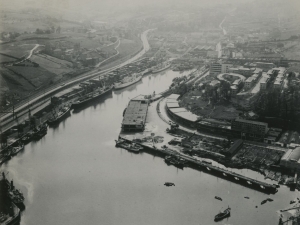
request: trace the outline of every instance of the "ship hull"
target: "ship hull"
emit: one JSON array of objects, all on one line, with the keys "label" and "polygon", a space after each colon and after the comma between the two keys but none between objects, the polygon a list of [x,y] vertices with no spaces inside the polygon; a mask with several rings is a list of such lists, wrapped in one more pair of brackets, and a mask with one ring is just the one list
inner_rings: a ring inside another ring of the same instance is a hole
[{"label": "ship hull", "polygon": [[138,82],[142,79],[142,75],[141,77],[134,81],[123,84],[122,85],[114,86],[114,90],[119,90],[130,86]]},{"label": "ship hull", "polygon": [[57,124],[64,119],[69,116],[70,116],[71,107],[69,107],[67,111],[62,114],[54,120],[49,121],[49,119],[47,122],[49,126],[52,126]]},{"label": "ship hull", "polygon": [[158,73],[163,71],[169,68],[170,68],[171,65],[169,65],[165,67],[158,70],[153,70],[152,73]]},{"label": "ship hull", "polygon": [[98,95],[87,99],[81,102],[76,103],[78,102],[72,104],[71,108],[74,109],[79,109],[89,104],[95,100],[100,98],[108,94],[112,93],[112,88],[109,89]]}]

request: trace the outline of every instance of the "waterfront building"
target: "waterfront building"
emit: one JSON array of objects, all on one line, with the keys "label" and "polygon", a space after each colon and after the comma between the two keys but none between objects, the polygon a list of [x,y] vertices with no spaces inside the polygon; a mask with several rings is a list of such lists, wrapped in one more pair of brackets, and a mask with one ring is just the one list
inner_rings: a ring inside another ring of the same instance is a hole
[{"label": "waterfront building", "polygon": [[295,171],[300,169],[300,147],[298,147],[294,149],[289,149],[283,156],[280,161],[280,165],[284,167],[292,170]]},{"label": "waterfront building", "polygon": [[268,131],[268,124],[263,122],[248,120],[238,118],[234,120],[233,120],[231,124],[231,128],[233,131],[240,132],[242,138],[256,140],[263,140],[265,136]]}]

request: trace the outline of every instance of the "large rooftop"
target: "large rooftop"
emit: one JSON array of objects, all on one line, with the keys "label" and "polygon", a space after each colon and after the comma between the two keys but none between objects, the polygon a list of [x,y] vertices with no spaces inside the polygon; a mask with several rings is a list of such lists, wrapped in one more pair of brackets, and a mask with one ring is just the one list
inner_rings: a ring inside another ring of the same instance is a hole
[{"label": "large rooftop", "polygon": [[147,114],[148,106],[147,100],[143,99],[144,100],[134,99],[130,101],[128,105],[125,113],[123,119],[122,124],[125,125],[136,125],[145,124]]}]

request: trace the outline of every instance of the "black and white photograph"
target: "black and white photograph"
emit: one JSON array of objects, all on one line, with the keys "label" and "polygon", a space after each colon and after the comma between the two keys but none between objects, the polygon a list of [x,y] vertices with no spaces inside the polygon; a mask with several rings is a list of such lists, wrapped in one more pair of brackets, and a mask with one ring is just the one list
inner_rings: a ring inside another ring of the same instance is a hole
[{"label": "black and white photograph", "polygon": [[300,0],[0,0],[0,225],[231,225],[300,225]]}]

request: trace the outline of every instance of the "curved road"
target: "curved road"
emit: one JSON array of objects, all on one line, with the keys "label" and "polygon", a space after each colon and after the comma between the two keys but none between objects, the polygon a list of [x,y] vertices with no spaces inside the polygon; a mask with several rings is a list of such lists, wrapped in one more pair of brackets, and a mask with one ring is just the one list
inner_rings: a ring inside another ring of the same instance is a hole
[{"label": "curved road", "polygon": [[[81,76],[69,81],[68,82],[64,87],[59,84],[48,89],[41,93],[39,93],[32,98],[27,101],[23,101],[19,106],[15,106],[15,113],[18,113],[18,117],[19,115],[21,113],[25,114],[24,110],[27,110],[29,104],[30,105],[32,106],[42,100],[46,95],[50,95],[55,92],[56,93],[60,90],[62,90],[66,88],[66,87],[70,87],[84,80],[101,75],[102,74],[109,72],[116,69],[133,62],[134,61],[135,61],[143,55],[148,51],[150,47],[147,38],[147,34],[151,31],[156,29],[148,29],[141,34],[141,39],[143,43],[143,49],[137,54],[131,58],[124,62],[118,65],[108,69],[104,70],[100,71],[102,72],[96,71],[88,72],[82,75]],[[6,124],[13,120],[12,116],[12,112],[8,112],[6,113],[1,115],[1,121],[2,127],[3,125],[4,120]],[[12,111],[12,109],[9,110]]]}]

